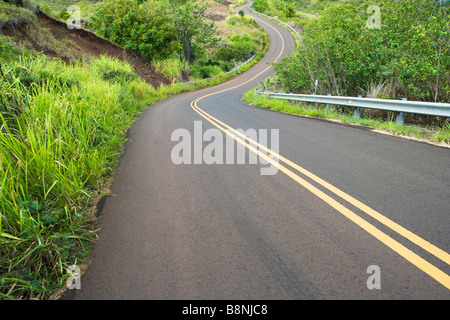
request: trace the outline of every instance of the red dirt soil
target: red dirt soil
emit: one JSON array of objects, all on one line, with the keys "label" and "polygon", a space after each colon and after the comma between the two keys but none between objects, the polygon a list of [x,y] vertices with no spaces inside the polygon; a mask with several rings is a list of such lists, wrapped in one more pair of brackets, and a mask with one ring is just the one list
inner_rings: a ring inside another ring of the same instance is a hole
[{"label": "red dirt soil", "polygon": [[[48,29],[56,40],[68,40],[75,45],[74,51],[77,50],[77,55],[87,60],[98,57],[101,55],[106,55],[127,62],[132,65],[138,75],[144,80],[155,87],[157,87],[161,84],[170,84],[170,80],[158,73],[152,65],[135,52],[123,48],[84,29],[68,29],[66,24],[51,17],[40,11],[39,10],[36,14],[38,20],[42,27]],[[1,29],[4,35],[13,37],[19,40],[25,40],[32,45],[33,49],[41,52],[53,58],[58,56],[56,52],[43,48],[30,37],[26,34],[25,26],[14,28],[10,26]],[[63,57],[58,57],[65,61],[70,62]]]}]

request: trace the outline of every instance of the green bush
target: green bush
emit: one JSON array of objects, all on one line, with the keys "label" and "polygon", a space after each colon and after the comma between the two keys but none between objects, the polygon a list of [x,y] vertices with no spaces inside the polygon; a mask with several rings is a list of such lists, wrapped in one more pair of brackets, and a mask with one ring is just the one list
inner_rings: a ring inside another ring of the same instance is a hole
[{"label": "green bush", "polygon": [[71,14],[64,10],[62,10],[59,15],[59,18],[65,21],[71,16]]},{"label": "green bush", "polygon": [[284,13],[287,18],[290,18],[295,17],[296,12],[295,8],[293,4],[289,3],[290,4],[287,4],[285,8]]},{"label": "green bush", "polygon": [[246,60],[256,53],[262,42],[262,40],[251,36],[250,34],[245,33],[243,34],[238,34],[227,37],[230,41],[232,46],[239,54],[235,57],[237,60]]},{"label": "green bush", "polygon": [[214,57],[216,60],[220,60],[226,62],[233,62],[235,63],[239,61],[242,62],[248,59],[253,55],[257,53],[258,49],[261,47],[263,40],[253,37],[245,33],[240,35],[233,35],[228,37],[230,44],[229,46],[224,46],[219,48],[216,53]]},{"label": "green bush", "polygon": [[193,65],[191,69],[192,76],[197,79],[205,79],[210,78],[223,74],[223,70],[218,66],[214,65],[206,65],[202,66],[198,65]]},{"label": "green bush", "polygon": [[253,8],[258,12],[262,13],[266,13],[268,12],[270,8],[268,0],[254,0],[253,4]]},{"label": "green bush", "polygon": [[258,25],[256,21],[253,17],[247,16],[235,15],[231,15],[233,16],[228,16],[226,19],[227,24],[235,26],[234,25],[240,24],[246,26],[252,26],[257,27]]},{"label": "green bush", "polygon": [[[77,263],[83,258],[95,237],[94,230],[91,226],[93,219],[88,213],[93,198],[102,188],[105,181],[113,172],[124,141],[125,133],[139,112],[156,98],[155,89],[137,78],[128,64],[105,57],[87,63],[79,62],[69,66],[60,61],[48,59],[44,56],[30,55],[16,48],[8,48],[8,41],[0,37],[1,56],[0,89],[0,208],[1,212],[0,229],[0,299],[45,299],[65,282],[67,266]],[[3,52],[20,53],[13,59],[4,56]]]},{"label": "green bush", "polygon": [[368,4],[357,1],[330,5],[325,9],[320,18],[310,23],[304,33],[303,45],[299,46],[295,54],[285,59],[275,67],[278,78],[286,91],[303,93],[314,92],[314,80],[319,80],[318,93],[342,95],[366,95],[376,86],[381,84],[382,89],[379,93],[385,97],[405,97],[411,100],[450,101],[450,32],[448,28],[448,7],[439,8],[432,2],[417,0],[406,0],[395,3],[389,0],[383,0],[378,3],[381,17],[379,27],[369,28],[366,24],[373,12],[367,12]]},{"label": "green bush", "polygon": [[178,48],[177,37],[168,9],[163,2],[152,0],[143,2],[136,0],[108,0],[101,4],[99,8],[92,17],[90,26],[102,36],[121,46],[135,51],[142,55],[145,59],[164,59],[170,56]]},{"label": "green bush", "polygon": [[218,60],[226,61],[237,60],[241,58],[242,54],[239,49],[229,46],[224,47],[226,46],[219,48],[216,53],[215,58]]}]

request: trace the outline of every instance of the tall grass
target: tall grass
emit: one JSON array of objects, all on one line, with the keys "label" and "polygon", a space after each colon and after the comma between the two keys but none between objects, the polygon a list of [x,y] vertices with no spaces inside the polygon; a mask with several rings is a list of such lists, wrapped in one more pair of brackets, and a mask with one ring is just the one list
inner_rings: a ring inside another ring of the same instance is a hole
[{"label": "tall grass", "polygon": [[21,55],[15,60],[5,56],[1,56],[0,95],[0,297],[4,299],[45,299],[57,288],[61,287],[68,276],[66,272],[67,267],[78,262],[88,253],[95,236],[93,225],[96,217],[88,212],[93,208],[93,199],[104,187],[108,177],[114,172],[117,159],[121,152],[126,132],[140,111],[154,101],[175,93],[180,89],[164,86],[157,90],[137,77],[130,65],[106,57],[102,57],[89,63],[79,62],[68,66],[61,62],[40,56]]},{"label": "tall grass", "polygon": [[189,76],[189,66],[187,62],[183,62],[177,57],[171,57],[166,59],[157,61],[153,61],[152,64],[159,73],[163,74],[167,78],[171,79],[175,79],[179,81],[187,80]]},{"label": "tall grass", "polygon": [[[116,168],[118,158],[122,152],[126,132],[141,111],[154,102],[184,91],[188,91],[219,84],[247,70],[261,59],[267,51],[268,38],[264,32],[264,41],[262,50],[252,62],[229,75],[222,75],[209,81],[203,80],[190,85],[179,84],[184,80],[188,81],[191,71],[189,66],[180,62],[178,58],[155,62],[156,69],[168,77],[178,79],[171,85],[160,85],[157,89],[141,80],[130,65],[104,56],[87,62],[79,61],[69,64],[18,48],[13,38],[0,37],[0,299],[47,299],[64,286],[69,275],[66,270],[72,265],[78,265],[87,257],[96,238],[96,201],[105,189]],[[66,44],[56,43],[63,51]]]},{"label": "tall grass", "polygon": [[244,66],[233,74],[219,77],[210,81],[200,81],[192,85],[181,85],[176,83],[171,86],[161,85],[157,89],[141,80],[130,65],[104,56],[89,62],[76,62],[69,65],[13,46],[12,39],[0,37],[0,183],[0,299],[47,299],[58,289],[63,287],[68,277],[67,268],[82,261],[89,256],[91,247],[96,238],[95,225],[95,201],[105,189],[107,182],[114,172],[125,141],[126,132],[141,111],[154,102],[184,91],[188,91],[221,83],[248,69],[265,54],[267,47],[249,64]]}]

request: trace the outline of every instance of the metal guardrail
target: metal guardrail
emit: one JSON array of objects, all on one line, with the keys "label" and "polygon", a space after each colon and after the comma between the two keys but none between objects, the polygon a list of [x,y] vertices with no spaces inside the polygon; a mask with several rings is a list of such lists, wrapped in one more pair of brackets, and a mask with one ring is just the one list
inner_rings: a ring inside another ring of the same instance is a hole
[{"label": "metal guardrail", "polygon": [[356,108],[354,116],[359,117],[360,112],[360,108],[365,108],[389,111],[398,112],[397,123],[403,123],[404,117],[404,113],[418,114],[445,117],[450,117],[450,103],[440,103],[413,101],[402,100],[380,99],[367,98],[324,95],[291,94],[286,93],[261,92],[258,94],[263,94],[272,98],[296,101],[308,102],[312,104],[317,103],[332,105],[338,105],[352,107]]},{"label": "metal guardrail", "polygon": [[291,30],[299,39],[301,43],[302,44],[303,44],[303,40],[299,33],[293,28],[284,22],[280,20],[270,16],[264,14],[257,11],[253,9],[253,3],[248,7],[249,9],[249,10],[256,14],[260,15],[267,18],[275,21],[283,25]]}]

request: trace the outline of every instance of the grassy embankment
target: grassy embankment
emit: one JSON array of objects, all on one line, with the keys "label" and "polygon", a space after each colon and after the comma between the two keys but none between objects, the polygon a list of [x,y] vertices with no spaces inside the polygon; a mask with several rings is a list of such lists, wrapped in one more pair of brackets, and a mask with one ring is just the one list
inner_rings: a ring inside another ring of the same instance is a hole
[{"label": "grassy embankment", "polygon": [[[105,57],[87,63],[79,62],[69,66],[59,61],[31,53],[24,54],[8,44],[8,38],[2,38],[2,47],[0,89],[1,97],[0,173],[1,231],[0,280],[0,295],[4,298],[45,298],[65,281],[67,266],[78,263],[88,252],[95,235],[93,224],[95,217],[93,213],[96,197],[105,189],[108,179],[113,173],[124,142],[127,129],[143,109],[154,101],[166,98],[181,89],[164,86],[156,89],[139,79],[128,64]],[[5,53],[14,57],[7,60]]]},{"label": "grassy embankment", "polygon": [[[79,265],[89,256],[92,245],[96,238],[96,203],[103,194],[108,193],[108,182],[113,175],[126,138],[126,132],[141,112],[154,102],[178,93],[214,85],[227,80],[251,67],[264,55],[265,50],[261,51],[258,57],[232,75],[222,76],[209,81],[200,81],[193,85],[162,85],[156,89],[139,78],[128,63],[104,56],[88,61],[75,61],[69,64],[26,49],[16,43],[16,39],[0,36],[0,116],[0,299],[47,299],[59,289],[65,286],[68,266]],[[33,19],[30,11],[2,3],[2,13],[6,13],[4,19],[16,19],[18,9],[22,19]]]}]

